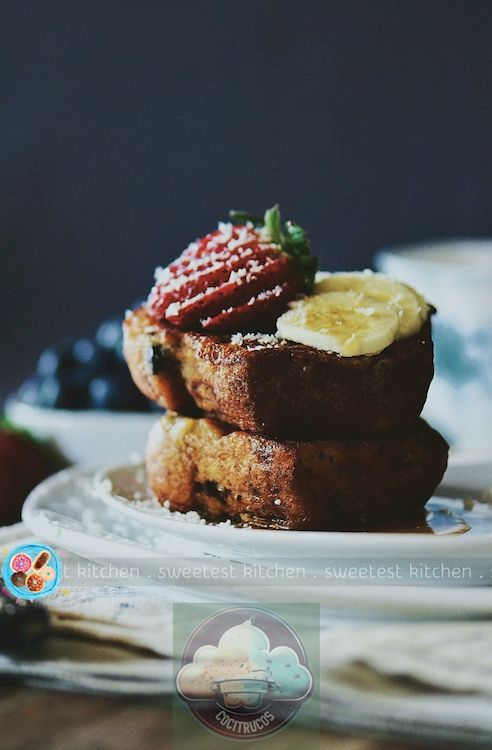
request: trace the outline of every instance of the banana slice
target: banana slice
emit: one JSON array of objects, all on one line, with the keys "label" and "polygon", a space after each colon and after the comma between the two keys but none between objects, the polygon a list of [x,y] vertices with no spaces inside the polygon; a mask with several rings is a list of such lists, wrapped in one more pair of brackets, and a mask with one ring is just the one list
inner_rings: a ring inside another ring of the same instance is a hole
[{"label": "banana slice", "polygon": [[346,273],[318,273],[316,277],[315,294],[327,292],[346,291],[354,291],[362,293],[388,305],[397,311],[399,318],[399,325],[397,338],[405,338],[418,332],[428,315],[428,306],[424,298],[412,288],[385,275],[367,270],[362,272]]},{"label": "banana slice", "polygon": [[278,319],[277,324],[278,333],[283,338],[323,350],[334,352],[346,357],[379,353],[395,340],[399,325],[399,315],[396,309],[383,302],[355,291],[331,291],[313,295],[292,303],[291,308]]}]

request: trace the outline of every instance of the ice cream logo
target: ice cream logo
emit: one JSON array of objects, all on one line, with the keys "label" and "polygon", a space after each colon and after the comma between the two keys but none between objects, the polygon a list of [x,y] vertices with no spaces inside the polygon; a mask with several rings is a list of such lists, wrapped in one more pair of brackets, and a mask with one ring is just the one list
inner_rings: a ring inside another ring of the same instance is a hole
[{"label": "ice cream logo", "polygon": [[[176,677],[176,692],[188,705],[197,718],[210,728],[224,735],[245,739],[273,733],[289,722],[312,693],[313,681],[304,650],[296,633],[279,617],[263,610],[248,611],[239,608],[219,613],[197,628],[188,642],[181,667]],[[210,624],[220,626],[222,621],[232,618],[238,622],[223,630],[216,646],[209,643],[198,645],[205,623],[210,633]],[[278,644],[284,630],[290,645]],[[267,630],[274,634],[276,645],[272,647]]]},{"label": "ice cream logo", "polygon": [[61,581],[61,561],[57,553],[50,546],[35,544],[25,544],[12,549],[5,558],[2,567],[2,575],[5,586],[9,593],[17,598],[30,600],[40,598],[53,593],[58,587]]}]

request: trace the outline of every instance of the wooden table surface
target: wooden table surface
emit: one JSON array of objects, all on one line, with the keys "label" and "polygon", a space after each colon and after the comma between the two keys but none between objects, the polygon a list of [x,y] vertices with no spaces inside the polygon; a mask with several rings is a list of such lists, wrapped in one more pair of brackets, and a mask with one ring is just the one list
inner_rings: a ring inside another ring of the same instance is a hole
[{"label": "wooden table surface", "polygon": [[[0,750],[172,750],[171,731],[171,700],[165,699],[151,705],[146,702],[120,697],[104,697],[23,687],[13,684],[1,684],[0,689]],[[411,750],[415,750],[416,745],[399,744],[358,737],[343,737],[322,732],[320,750]],[[290,731],[279,736],[278,750],[296,750],[310,746],[304,733],[302,737]],[[198,746],[193,740],[193,726],[190,722],[190,750]],[[420,750],[438,750],[433,748],[419,744]]]}]

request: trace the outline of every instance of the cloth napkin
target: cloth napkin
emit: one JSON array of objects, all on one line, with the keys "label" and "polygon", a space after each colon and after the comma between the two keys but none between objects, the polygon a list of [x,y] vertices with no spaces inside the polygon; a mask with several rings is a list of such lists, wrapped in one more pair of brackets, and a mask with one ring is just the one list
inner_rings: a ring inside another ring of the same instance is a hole
[{"label": "cloth napkin", "polygon": [[[308,712],[319,712],[322,725],[339,730],[374,732],[397,738],[422,739],[492,746],[492,621],[450,622],[401,622],[389,624],[341,619],[336,612],[332,617],[322,618],[327,624],[320,633],[320,701],[311,705]],[[56,594],[43,600],[51,615],[52,633],[38,653],[29,657],[0,653],[0,673],[14,675],[31,683],[57,688],[106,693],[158,696],[171,693],[176,666],[172,660],[172,620],[173,592],[162,587],[142,588],[108,587],[94,589],[62,586]],[[24,525],[0,529],[0,557],[11,545],[32,539]]]},{"label": "cloth napkin", "polygon": [[325,725],[374,732],[399,739],[422,740],[492,747],[492,622],[421,622],[386,625],[365,623],[331,628],[322,631],[320,638],[321,662],[321,717]]}]

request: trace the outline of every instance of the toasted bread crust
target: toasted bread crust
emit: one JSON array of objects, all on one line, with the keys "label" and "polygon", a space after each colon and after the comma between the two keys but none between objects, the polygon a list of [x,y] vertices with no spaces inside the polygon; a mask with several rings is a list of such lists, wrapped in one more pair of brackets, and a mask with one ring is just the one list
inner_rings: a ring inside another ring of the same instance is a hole
[{"label": "toasted bread crust", "polygon": [[146,459],[148,477],[151,488],[161,502],[169,500],[171,509],[182,511],[196,510],[209,520],[216,521],[229,518],[234,522],[269,528],[329,530],[366,527],[376,520],[413,517],[420,512],[441,479],[446,467],[448,446],[442,437],[422,420],[418,420],[411,429],[399,435],[360,440],[312,441],[279,441],[236,430],[209,418],[191,419],[169,413],[155,424],[149,436]]},{"label": "toasted bread crust", "polygon": [[[247,344],[231,343],[230,337],[178,331],[169,325],[157,323],[141,308],[128,315],[124,325],[124,352],[135,383],[146,396],[164,407],[185,415],[207,414],[246,431],[283,438],[347,437],[380,435],[401,430],[414,422],[422,410],[433,374],[433,351],[430,319],[426,320],[419,334],[396,342],[379,354],[371,356],[346,357],[290,342],[269,346],[254,341]],[[153,350],[160,359],[160,366],[151,370],[150,355]]]}]

